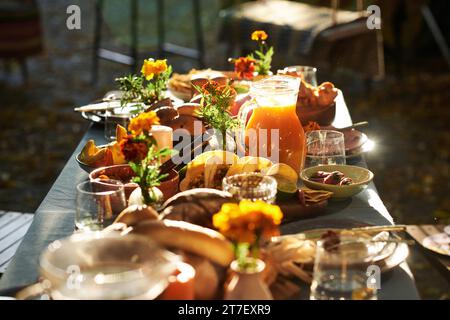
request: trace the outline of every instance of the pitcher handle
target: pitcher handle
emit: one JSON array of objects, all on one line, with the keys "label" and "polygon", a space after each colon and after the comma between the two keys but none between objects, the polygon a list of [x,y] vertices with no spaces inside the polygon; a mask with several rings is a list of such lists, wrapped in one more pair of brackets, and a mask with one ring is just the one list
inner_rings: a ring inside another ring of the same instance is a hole
[{"label": "pitcher handle", "polygon": [[253,111],[257,106],[256,100],[253,97],[252,99],[244,103],[239,110],[237,117],[239,125],[238,127],[237,134],[237,139],[236,143],[238,150],[237,149],[238,153],[240,148],[245,156],[247,154],[246,149],[247,150],[245,142],[245,134],[247,123],[247,119],[249,112]]}]

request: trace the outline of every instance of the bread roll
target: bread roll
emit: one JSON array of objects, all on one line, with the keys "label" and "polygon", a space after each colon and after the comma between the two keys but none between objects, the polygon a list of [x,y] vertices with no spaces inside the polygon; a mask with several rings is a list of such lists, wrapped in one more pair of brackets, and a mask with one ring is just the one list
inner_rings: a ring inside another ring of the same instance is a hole
[{"label": "bread roll", "polygon": [[127,225],[127,226],[131,226],[135,225],[140,222],[148,220],[156,220],[159,216],[157,212],[151,207],[144,205],[131,205],[123,210],[118,216],[114,222],[115,223],[123,223]]},{"label": "bread roll", "polygon": [[182,221],[166,220],[148,220],[135,225],[132,232],[138,234],[146,236],[165,247],[178,249],[199,255],[206,258],[219,265],[226,267],[234,260],[234,254],[232,244],[221,234],[213,230]]},{"label": "bread roll", "polygon": [[222,204],[229,202],[235,202],[230,193],[213,189],[203,188],[198,188],[179,193],[166,201],[164,205],[164,209],[161,214],[161,219],[179,220],[188,222],[208,228],[213,228],[212,221],[212,216],[216,213],[220,211]]},{"label": "bread roll", "polygon": [[185,103],[177,107],[176,111],[177,111],[179,115],[184,115],[196,117],[199,115],[200,109],[200,104],[198,103]]}]

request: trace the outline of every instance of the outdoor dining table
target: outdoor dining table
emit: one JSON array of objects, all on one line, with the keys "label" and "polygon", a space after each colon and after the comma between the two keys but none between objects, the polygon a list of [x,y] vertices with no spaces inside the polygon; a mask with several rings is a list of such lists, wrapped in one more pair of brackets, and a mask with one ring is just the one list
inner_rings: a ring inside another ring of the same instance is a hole
[{"label": "outdoor dining table", "polygon": [[[71,235],[74,231],[76,185],[88,178],[88,174],[80,168],[75,158],[89,138],[94,139],[98,145],[105,143],[103,126],[96,124],[92,124],[84,136],[45,198],[35,213],[33,222],[16,253],[8,268],[0,280],[0,289],[15,288],[35,283],[39,277],[39,256],[51,242]],[[330,201],[325,214],[312,218],[299,220],[281,225],[281,234],[290,234],[303,230],[305,225],[317,225],[331,221],[353,220],[364,224],[379,225],[393,224],[394,222],[379,196],[373,181],[364,191],[355,196],[350,200],[342,202]],[[420,299],[413,276],[406,262],[381,275],[381,287],[378,293],[378,299]],[[336,117],[333,125],[338,128],[351,125],[352,121],[341,91],[336,99]],[[360,158],[349,163],[355,165],[366,166],[364,159]],[[307,298],[307,293],[303,290],[300,298]]]}]

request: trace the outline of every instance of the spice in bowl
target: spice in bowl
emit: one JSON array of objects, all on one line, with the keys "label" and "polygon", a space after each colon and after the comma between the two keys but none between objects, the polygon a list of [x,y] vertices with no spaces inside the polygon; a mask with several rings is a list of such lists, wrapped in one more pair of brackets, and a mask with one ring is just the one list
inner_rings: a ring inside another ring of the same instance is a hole
[{"label": "spice in bowl", "polygon": [[345,176],[343,172],[337,171],[330,172],[322,171],[318,171],[314,173],[309,177],[310,182],[311,181],[325,184],[336,185],[349,185],[353,183],[353,180],[350,178]]}]

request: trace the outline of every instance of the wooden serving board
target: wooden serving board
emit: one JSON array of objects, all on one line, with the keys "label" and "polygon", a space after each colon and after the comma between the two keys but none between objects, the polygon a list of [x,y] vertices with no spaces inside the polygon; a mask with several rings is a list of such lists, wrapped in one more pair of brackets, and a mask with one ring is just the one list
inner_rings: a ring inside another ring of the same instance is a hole
[{"label": "wooden serving board", "polygon": [[328,200],[325,200],[316,204],[309,206],[303,206],[298,202],[296,198],[288,201],[278,202],[276,203],[281,209],[284,215],[283,223],[289,222],[301,219],[304,219],[323,214],[328,204]]}]

